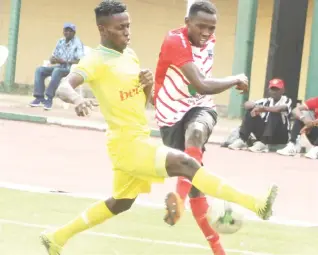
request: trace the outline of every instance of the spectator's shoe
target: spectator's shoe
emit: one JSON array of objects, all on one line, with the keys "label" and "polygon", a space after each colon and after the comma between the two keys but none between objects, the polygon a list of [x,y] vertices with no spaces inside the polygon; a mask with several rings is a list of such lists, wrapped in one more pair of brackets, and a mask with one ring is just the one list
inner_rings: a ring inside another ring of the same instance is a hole
[{"label": "spectator's shoe", "polygon": [[314,146],[316,147],[311,148],[308,153],[305,154],[305,157],[312,159],[318,159],[318,146]]},{"label": "spectator's shoe", "polygon": [[297,149],[295,144],[291,142],[289,142],[286,146],[285,148],[278,150],[277,151],[278,154],[286,156],[295,156],[297,153]]},{"label": "spectator's shoe", "polygon": [[265,153],[269,152],[269,150],[268,145],[266,145],[263,143],[259,141],[257,141],[252,145],[254,146],[249,147],[248,150],[252,152],[261,153]]},{"label": "spectator's shoe", "polygon": [[278,186],[276,185],[272,185],[270,188],[268,193],[264,201],[257,209],[257,214],[260,218],[264,220],[268,220],[272,215],[273,211],[273,205],[277,196],[278,190]]},{"label": "spectator's shoe", "polygon": [[53,103],[52,99],[46,99],[44,103],[44,109],[47,110],[51,110],[52,108]]},{"label": "spectator's shoe", "polygon": [[54,242],[52,234],[46,233],[45,232],[40,235],[40,239],[42,243],[45,247],[49,255],[60,255],[61,253],[62,247],[61,247],[57,244]]},{"label": "spectator's shoe", "polygon": [[228,146],[229,149],[235,150],[239,150],[247,148],[247,146],[246,142],[244,142],[241,138],[237,138],[239,139],[236,139],[233,143]]},{"label": "spectator's shoe", "polygon": [[44,102],[45,104],[45,100],[44,98],[40,99],[41,98],[37,98],[35,99],[31,102],[28,104],[32,107],[39,107],[43,106]]}]

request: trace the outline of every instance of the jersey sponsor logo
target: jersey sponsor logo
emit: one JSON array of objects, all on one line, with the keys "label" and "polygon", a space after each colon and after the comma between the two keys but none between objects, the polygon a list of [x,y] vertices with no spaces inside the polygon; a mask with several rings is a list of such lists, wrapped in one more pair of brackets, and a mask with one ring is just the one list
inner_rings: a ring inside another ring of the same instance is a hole
[{"label": "jersey sponsor logo", "polygon": [[138,86],[138,87],[131,89],[127,91],[119,91],[120,100],[123,101],[128,100],[126,99],[132,98],[137,95],[141,92],[143,92],[143,88],[142,86]]},{"label": "jersey sponsor logo", "polygon": [[213,50],[211,49],[206,50],[208,51],[208,55],[209,59],[212,59],[213,57]]}]

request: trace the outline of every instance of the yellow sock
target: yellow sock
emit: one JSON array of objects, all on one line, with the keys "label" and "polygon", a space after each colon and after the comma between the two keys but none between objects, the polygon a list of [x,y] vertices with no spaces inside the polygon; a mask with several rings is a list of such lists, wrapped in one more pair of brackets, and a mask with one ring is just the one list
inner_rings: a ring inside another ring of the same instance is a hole
[{"label": "yellow sock", "polygon": [[197,172],[193,178],[192,183],[194,186],[204,193],[213,197],[217,198],[238,204],[256,213],[259,207],[260,200],[255,197],[248,194],[242,192],[227,184],[219,177],[210,173],[202,166]]},{"label": "yellow sock", "polygon": [[110,210],[109,210],[104,201],[101,201],[94,204],[89,208],[85,211],[78,217],[64,226],[58,229],[54,234],[54,240],[58,245],[62,246],[73,236],[78,233],[93,227],[97,225],[114,216]]}]

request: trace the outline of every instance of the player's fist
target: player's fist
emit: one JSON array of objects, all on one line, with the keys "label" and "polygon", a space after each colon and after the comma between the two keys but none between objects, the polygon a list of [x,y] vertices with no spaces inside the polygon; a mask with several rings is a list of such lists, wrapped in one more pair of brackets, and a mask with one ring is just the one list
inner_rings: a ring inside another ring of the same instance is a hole
[{"label": "player's fist", "polygon": [[237,81],[236,89],[240,91],[240,93],[244,93],[248,91],[248,87],[249,83],[248,77],[244,74],[240,74],[235,76],[238,82]]},{"label": "player's fist", "polygon": [[252,117],[256,117],[256,116],[260,115],[260,112],[261,114],[264,110],[264,107],[262,106],[255,106],[251,111],[251,115]]},{"label": "player's fist", "polygon": [[145,70],[141,70],[139,74],[139,81],[141,85],[145,88],[146,87],[152,87],[154,83],[154,80],[153,75],[151,71],[147,69],[143,69]]},{"label": "player's fist", "polygon": [[76,105],[75,110],[76,114],[79,116],[88,116],[91,112],[93,109],[93,108],[98,106],[98,104],[97,102],[90,99],[91,100],[84,100],[80,103]]}]

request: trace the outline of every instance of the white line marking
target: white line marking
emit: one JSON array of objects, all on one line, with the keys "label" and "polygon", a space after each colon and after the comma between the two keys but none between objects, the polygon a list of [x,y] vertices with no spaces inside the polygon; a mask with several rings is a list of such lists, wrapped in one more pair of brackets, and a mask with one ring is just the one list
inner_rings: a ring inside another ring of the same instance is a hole
[{"label": "white line marking", "polygon": [[[124,236],[116,234],[110,233],[105,233],[89,231],[85,231],[87,232],[83,232],[83,234],[103,237],[133,241],[144,243],[158,244],[163,245],[167,245],[183,247],[191,248],[196,249],[210,250],[211,249],[206,246],[194,243],[176,242],[172,241],[158,240],[154,240],[146,238],[140,238],[128,236]],[[0,219],[0,223],[4,224],[8,224],[21,226],[30,228],[49,229],[54,229],[55,227],[53,226],[28,223],[23,222],[4,219]],[[275,254],[267,253],[263,253],[247,251],[242,250],[230,249],[226,249],[227,252],[232,253],[240,253],[246,255],[273,255]]]},{"label": "white line marking", "polygon": [[[108,196],[104,194],[84,193],[68,193],[58,192],[57,190],[44,187],[29,185],[25,185],[7,182],[0,182],[0,188],[4,188],[23,191],[46,194],[50,194],[66,196],[77,198],[101,199],[106,199],[104,198]],[[267,223],[273,224],[289,226],[304,227],[318,227],[318,223],[309,222],[294,220],[278,218],[279,217],[273,217],[268,221],[262,221],[256,216],[247,211],[243,211],[246,212],[245,219],[252,221],[262,222],[264,224],[269,224]],[[154,203],[137,198],[135,204],[146,207],[155,208],[160,208],[160,209],[164,208],[164,204]]]}]

